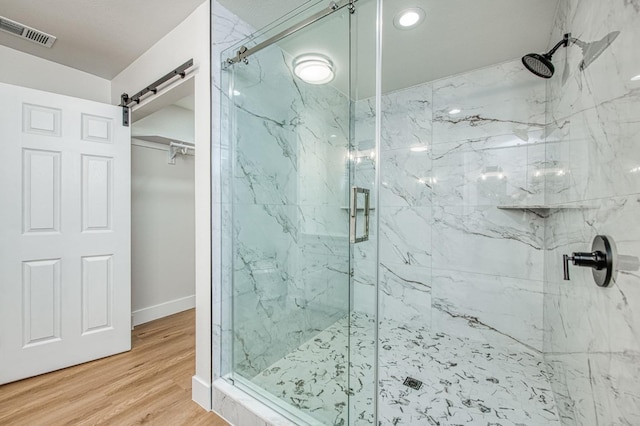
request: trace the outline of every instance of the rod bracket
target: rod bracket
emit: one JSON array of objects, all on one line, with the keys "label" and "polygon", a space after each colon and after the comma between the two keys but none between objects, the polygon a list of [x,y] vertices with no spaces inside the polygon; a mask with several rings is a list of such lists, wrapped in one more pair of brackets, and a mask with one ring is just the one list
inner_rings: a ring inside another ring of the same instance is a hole
[{"label": "rod bracket", "polygon": [[239,49],[236,54],[236,57],[234,62],[238,63],[239,62],[243,62],[244,64],[248,64],[248,60],[247,56],[248,48],[244,45],[239,48]]},{"label": "rod bracket", "polygon": [[168,164],[173,165],[177,164],[176,163],[176,157],[178,153],[178,149],[172,144],[171,143],[169,148],[168,155]]},{"label": "rod bracket", "polygon": [[176,165],[176,158],[177,154],[187,155],[189,149],[195,150],[194,146],[182,143],[176,142],[169,142],[168,160],[168,164],[172,165]]},{"label": "rod bracket", "polygon": [[121,103],[120,105],[123,109],[122,114],[123,112],[122,119],[122,125],[126,127],[129,127],[130,123],[130,110],[128,106],[129,100],[130,102],[129,97],[127,93],[123,93],[121,96]]}]

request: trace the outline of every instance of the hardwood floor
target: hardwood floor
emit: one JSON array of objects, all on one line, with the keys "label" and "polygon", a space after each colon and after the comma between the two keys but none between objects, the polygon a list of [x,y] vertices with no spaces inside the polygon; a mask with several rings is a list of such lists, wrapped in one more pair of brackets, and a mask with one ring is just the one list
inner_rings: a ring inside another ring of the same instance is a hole
[{"label": "hardwood floor", "polygon": [[200,425],[219,426],[228,425],[224,420],[212,413],[208,413],[191,400],[191,378],[194,373],[195,331],[195,311],[191,310],[135,327],[132,333],[132,351],[39,376],[0,386],[0,425],[131,425],[144,424],[167,425]]}]

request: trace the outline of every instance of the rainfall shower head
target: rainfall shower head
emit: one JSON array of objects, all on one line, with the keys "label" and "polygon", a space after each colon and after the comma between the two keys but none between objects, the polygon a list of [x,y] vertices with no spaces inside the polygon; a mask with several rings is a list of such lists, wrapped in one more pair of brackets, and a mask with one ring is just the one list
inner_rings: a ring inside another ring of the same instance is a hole
[{"label": "rainfall shower head", "polygon": [[[543,78],[551,78],[554,73],[554,67],[551,61],[553,54],[561,47],[567,47],[571,43],[581,48],[582,52],[583,58],[579,65],[579,70],[583,71],[601,55],[613,42],[619,35],[621,31],[613,31],[606,35],[602,39],[592,42],[585,42],[576,38],[572,38],[570,33],[565,34],[562,40],[555,45],[549,52],[541,54],[533,53],[528,54],[523,57],[522,61],[525,67],[534,74]],[[568,76],[567,67],[565,64],[565,70],[564,81]]]},{"label": "rainfall shower head", "polygon": [[525,67],[534,74],[540,77],[545,78],[551,78],[554,73],[554,67],[551,61],[551,56],[546,54],[531,53],[526,55],[521,59]]},{"label": "rainfall shower head", "polygon": [[553,76],[555,69],[551,61],[553,54],[561,47],[567,47],[570,40],[570,34],[565,34],[562,40],[555,45],[549,52],[541,54],[533,53],[527,54],[522,58],[522,62],[525,67],[534,74],[543,78],[550,78]]}]

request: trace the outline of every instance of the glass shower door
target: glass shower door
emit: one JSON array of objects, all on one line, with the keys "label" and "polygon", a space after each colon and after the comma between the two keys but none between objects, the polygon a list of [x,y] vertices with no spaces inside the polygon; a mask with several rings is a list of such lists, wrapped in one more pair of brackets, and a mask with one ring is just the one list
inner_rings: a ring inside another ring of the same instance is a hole
[{"label": "glass shower door", "polygon": [[[228,67],[229,163],[231,243],[222,247],[230,251],[231,337],[230,377],[235,384],[285,413],[299,423],[349,425],[349,357],[350,279],[349,196],[351,189],[350,152],[350,13],[346,7],[301,30]],[[295,65],[318,59],[330,65],[333,78],[322,84],[311,84],[305,66],[294,72]],[[252,41],[259,43],[266,35]]]}]

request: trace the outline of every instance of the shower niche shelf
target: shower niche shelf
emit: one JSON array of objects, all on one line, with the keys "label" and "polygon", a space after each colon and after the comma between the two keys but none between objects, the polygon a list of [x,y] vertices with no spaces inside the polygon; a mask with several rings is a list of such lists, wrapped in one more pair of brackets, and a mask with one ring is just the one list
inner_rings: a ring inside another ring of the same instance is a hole
[{"label": "shower niche shelf", "polygon": [[570,204],[548,205],[541,204],[519,205],[513,204],[515,205],[498,205],[497,208],[503,210],[518,210],[529,211],[535,214],[543,217],[547,217],[553,212],[559,210],[581,210],[594,208],[594,206],[585,205],[579,204]]}]

